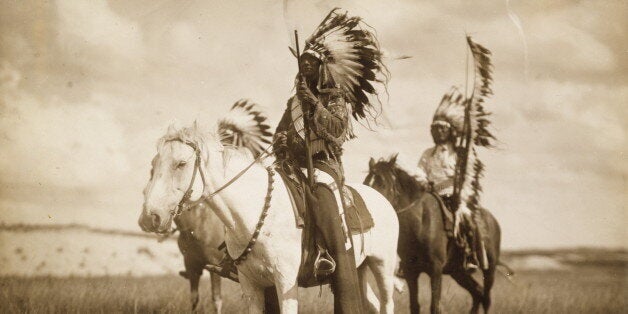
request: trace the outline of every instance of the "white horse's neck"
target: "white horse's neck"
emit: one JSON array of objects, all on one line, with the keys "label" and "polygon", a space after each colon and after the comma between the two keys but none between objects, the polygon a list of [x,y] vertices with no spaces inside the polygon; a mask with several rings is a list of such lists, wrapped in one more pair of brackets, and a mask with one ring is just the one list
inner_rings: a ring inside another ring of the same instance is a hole
[{"label": "white horse's neck", "polygon": [[[268,188],[268,173],[261,165],[255,164],[227,187],[209,200],[209,204],[227,228],[226,237],[228,248],[236,254],[248,244],[261,213],[264,203]],[[208,192],[212,192],[222,187],[254,161],[240,152],[227,149],[225,152],[211,151],[206,155],[207,161],[204,169],[207,180],[207,186]]]}]

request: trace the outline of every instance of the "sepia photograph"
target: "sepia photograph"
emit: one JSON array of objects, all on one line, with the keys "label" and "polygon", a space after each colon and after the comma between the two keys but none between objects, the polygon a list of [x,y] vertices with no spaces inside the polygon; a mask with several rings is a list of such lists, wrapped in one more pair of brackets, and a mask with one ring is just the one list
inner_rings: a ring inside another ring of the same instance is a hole
[{"label": "sepia photograph", "polygon": [[628,184],[628,2],[618,0],[489,0],[485,1],[369,0],[131,0],[0,0],[0,313],[628,313]]}]

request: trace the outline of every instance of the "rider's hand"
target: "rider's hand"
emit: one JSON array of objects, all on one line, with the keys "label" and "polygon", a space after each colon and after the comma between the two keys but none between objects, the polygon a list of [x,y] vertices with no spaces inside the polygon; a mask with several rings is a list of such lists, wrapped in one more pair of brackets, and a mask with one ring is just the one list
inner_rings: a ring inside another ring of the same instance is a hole
[{"label": "rider's hand", "polygon": [[284,131],[283,131],[275,134],[275,138],[274,140],[276,144],[276,147],[284,148],[287,147],[287,133]]},{"label": "rider's hand", "polygon": [[304,79],[299,79],[298,83],[297,84],[297,96],[300,102],[305,105],[312,106],[316,104],[317,100],[316,96],[313,94],[307,85]]},{"label": "rider's hand", "polygon": [[426,192],[430,192],[433,191],[433,183],[428,181],[420,181],[419,184],[422,189]]}]

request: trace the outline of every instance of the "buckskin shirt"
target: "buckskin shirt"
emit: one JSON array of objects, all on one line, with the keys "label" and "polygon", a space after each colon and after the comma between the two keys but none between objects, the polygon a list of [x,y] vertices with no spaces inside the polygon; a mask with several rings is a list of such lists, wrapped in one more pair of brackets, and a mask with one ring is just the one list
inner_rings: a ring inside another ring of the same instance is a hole
[{"label": "buckskin shirt", "polygon": [[416,177],[418,181],[423,182],[429,181],[434,183],[434,191],[440,195],[451,195],[453,192],[453,179],[455,174],[455,170],[457,158],[456,150],[452,143],[437,145],[424,151],[419,162]]}]

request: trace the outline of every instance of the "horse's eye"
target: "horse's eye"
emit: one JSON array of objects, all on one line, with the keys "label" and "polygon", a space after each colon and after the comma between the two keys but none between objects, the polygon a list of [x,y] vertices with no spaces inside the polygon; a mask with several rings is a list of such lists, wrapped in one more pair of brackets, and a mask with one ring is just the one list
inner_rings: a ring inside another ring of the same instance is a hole
[{"label": "horse's eye", "polygon": [[181,169],[185,167],[187,163],[187,161],[180,161],[177,165],[177,169]]}]

